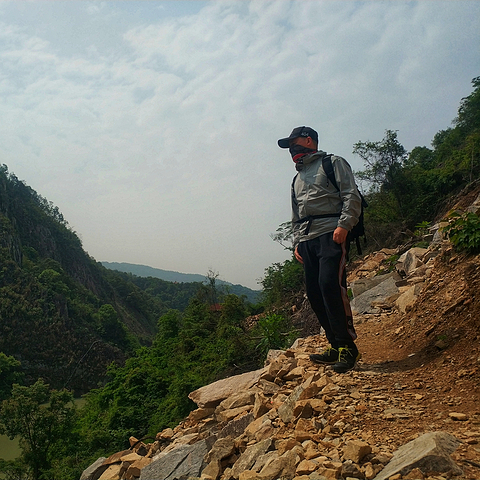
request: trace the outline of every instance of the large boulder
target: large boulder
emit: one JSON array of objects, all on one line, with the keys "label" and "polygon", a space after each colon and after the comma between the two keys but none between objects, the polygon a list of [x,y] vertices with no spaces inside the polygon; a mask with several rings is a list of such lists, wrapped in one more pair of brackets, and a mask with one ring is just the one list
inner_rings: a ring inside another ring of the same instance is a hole
[{"label": "large boulder", "polygon": [[397,474],[404,476],[416,468],[420,469],[423,473],[449,473],[455,475],[461,475],[462,471],[453,460],[450,455],[461,443],[453,436],[445,432],[429,432],[404,445],[397,450],[391,460],[383,470],[376,476],[374,480],[385,480]]},{"label": "large boulder", "polygon": [[151,463],[141,470],[140,480],[172,480],[180,478],[199,477],[201,472],[205,466],[204,458],[211,448],[215,441],[215,437],[211,437],[191,445],[182,445],[169,452],[165,455],[159,457]]},{"label": "large boulder", "polygon": [[356,313],[360,314],[369,313],[380,313],[380,309],[372,305],[373,302],[377,303],[379,302],[383,302],[390,297],[398,293],[398,288],[396,284],[396,280],[394,276],[389,276],[388,278],[374,287],[369,289],[353,299],[351,303],[352,310]]},{"label": "large boulder", "polygon": [[257,382],[266,369],[262,369],[226,378],[200,388],[190,393],[188,397],[200,407],[205,408],[216,407],[224,400],[233,394],[243,390],[247,390]]}]

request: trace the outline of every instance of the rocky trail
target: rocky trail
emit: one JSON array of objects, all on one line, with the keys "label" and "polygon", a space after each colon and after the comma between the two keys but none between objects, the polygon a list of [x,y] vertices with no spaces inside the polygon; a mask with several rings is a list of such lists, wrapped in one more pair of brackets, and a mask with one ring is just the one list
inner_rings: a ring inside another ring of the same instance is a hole
[{"label": "rocky trail", "polygon": [[[427,248],[412,248],[404,252],[383,250],[367,256],[352,269],[349,278],[361,359],[355,369],[345,374],[336,374],[328,367],[311,364],[308,355],[327,347],[324,336],[313,332],[300,338],[287,351],[271,351],[263,369],[220,380],[191,393],[190,398],[199,406],[179,426],[158,433],[155,442],[146,444],[132,437],[130,449],[98,460],[83,473],[82,480],[151,480],[199,478],[206,480],[319,480],[332,479],[403,480],[480,479],[480,257],[455,254],[449,243],[441,239]],[[307,302],[303,301],[294,310],[294,317],[306,333],[310,330],[312,315]]]}]

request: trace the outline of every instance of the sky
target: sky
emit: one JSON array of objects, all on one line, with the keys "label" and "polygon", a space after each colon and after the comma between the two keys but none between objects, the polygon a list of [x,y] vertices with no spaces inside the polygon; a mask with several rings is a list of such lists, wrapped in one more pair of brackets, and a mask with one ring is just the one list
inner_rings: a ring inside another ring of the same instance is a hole
[{"label": "sky", "polygon": [[166,270],[207,275],[212,270],[223,280],[259,290],[267,267],[291,258],[291,253],[270,238],[280,224],[290,219],[290,184],[296,170],[288,152],[277,147],[277,139],[288,136],[295,126],[308,125],[319,132],[319,149],[345,157],[356,172],[365,166],[351,151],[357,141],[381,141],[387,129],[398,131],[398,141],[409,151],[416,146],[430,146],[435,133],[451,126],[462,98],[472,93],[472,79],[480,75],[480,2],[475,0],[367,1],[316,0],[150,1],[0,0],[0,164],[58,207],[90,256],[99,261],[136,263]]}]

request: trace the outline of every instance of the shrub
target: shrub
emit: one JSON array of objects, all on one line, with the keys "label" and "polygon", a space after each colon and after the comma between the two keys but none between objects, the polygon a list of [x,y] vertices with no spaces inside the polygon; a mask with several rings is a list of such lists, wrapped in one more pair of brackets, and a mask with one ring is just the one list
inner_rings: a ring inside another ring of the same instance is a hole
[{"label": "shrub", "polygon": [[469,212],[463,212],[454,211],[448,215],[448,225],[443,229],[453,245],[459,250],[471,253],[476,253],[480,252],[480,218],[477,214]]}]

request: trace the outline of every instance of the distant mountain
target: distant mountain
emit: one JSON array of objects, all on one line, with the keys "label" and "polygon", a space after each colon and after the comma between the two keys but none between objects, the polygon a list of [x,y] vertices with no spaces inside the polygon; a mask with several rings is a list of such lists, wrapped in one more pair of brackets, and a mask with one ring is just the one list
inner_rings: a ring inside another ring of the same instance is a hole
[{"label": "distant mountain", "polygon": [[[149,266],[126,263],[110,262],[101,262],[103,266],[109,269],[132,274],[141,277],[151,277],[175,283],[206,283],[206,276],[198,274],[189,274],[155,268]],[[227,292],[240,296],[245,295],[248,301],[256,304],[259,300],[260,291],[251,289],[247,287],[238,284],[234,284],[221,280],[217,280],[217,284],[222,285]]]}]

